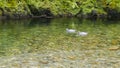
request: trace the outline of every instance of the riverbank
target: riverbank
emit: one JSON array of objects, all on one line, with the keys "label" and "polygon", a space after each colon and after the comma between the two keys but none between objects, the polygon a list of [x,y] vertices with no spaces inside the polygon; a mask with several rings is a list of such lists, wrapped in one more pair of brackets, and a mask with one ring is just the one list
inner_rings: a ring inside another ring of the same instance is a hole
[{"label": "riverbank", "polygon": [[4,57],[2,58],[1,56],[0,61],[2,61],[0,64],[0,68],[9,68],[7,67],[12,68],[118,68],[120,67],[119,63],[120,65],[120,60],[119,55],[120,57],[120,52],[119,50],[115,51],[106,50],[102,50],[98,49],[100,50],[72,50],[68,51],[60,50],[47,50],[35,53],[27,53],[23,54],[10,57]]},{"label": "riverbank", "polygon": [[37,17],[48,18],[65,17],[71,17],[88,18],[120,18],[120,13],[119,9],[120,9],[119,5],[120,1],[115,0],[114,2],[113,0],[107,1],[98,1],[92,0],[82,1],[72,0],[66,1],[62,0],[64,1],[60,1],[52,0],[54,1],[48,0],[41,1],[37,0],[38,1],[34,0],[30,1],[29,0],[17,1],[8,1],[4,0],[6,1],[0,1],[0,19],[5,19],[3,18],[10,19],[17,19],[26,18],[33,17],[31,18]]}]

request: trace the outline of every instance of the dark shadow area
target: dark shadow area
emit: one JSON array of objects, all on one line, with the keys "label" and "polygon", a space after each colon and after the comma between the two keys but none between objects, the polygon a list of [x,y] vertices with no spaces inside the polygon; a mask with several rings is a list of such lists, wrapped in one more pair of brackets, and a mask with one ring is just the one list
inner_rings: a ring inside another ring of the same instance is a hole
[{"label": "dark shadow area", "polygon": [[34,18],[30,21],[29,26],[32,27],[36,25],[40,25],[38,26],[42,25],[45,25],[46,26],[50,24],[51,20],[52,19],[40,18]]},{"label": "dark shadow area", "polygon": [[43,9],[45,8],[37,8],[39,9],[35,8],[36,7],[32,5],[28,5],[32,14],[33,14],[33,18],[35,16],[36,17],[40,16],[39,17],[47,18],[51,18],[53,15],[50,10],[49,8]]}]

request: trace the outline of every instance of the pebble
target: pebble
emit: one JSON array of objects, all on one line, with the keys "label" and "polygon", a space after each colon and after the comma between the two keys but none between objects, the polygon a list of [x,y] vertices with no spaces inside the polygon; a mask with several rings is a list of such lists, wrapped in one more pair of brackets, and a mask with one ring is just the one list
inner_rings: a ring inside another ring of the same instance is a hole
[{"label": "pebble", "polygon": [[118,50],[120,48],[117,46],[112,46],[108,49],[111,50]]},{"label": "pebble", "polygon": [[[96,50],[98,51],[90,50],[83,51],[77,50],[74,51],[52,51],[41,53],[34,53],[34,54],[32,53],[24,54],[11,57],[0,57],[0,60],[3,62],[0,62],[0,68],[119,68],[120,66],[120,58],[115,58],[120,56],[113,54],[113,56],[109,55],[108,53],[112,51],[107,50],[109,51]],[[97,55],[97,53],[102,53],[100,54],[104,53],[106,55],[99,56],[101,55]],[[91,54],[93,55],[90,55],[90,56],[85,53]],[[84,60],[83,58],[84,56]]]}]

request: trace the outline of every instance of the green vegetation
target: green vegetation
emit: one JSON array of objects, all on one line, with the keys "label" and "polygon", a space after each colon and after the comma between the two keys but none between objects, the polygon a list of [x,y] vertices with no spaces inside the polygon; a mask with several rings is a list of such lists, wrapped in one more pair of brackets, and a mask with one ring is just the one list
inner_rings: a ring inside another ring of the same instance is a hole
[{"label": "green vegetation", "polygon": [[3,14],[0,14],[0,15],[5,16],[9,18],[10,16],[10,18],[15,17],[25,16],[29,14],[30,14],[29,8],[27,6],[26,2],[24,0],[18,1],[20,0],[0,0],[0,4],[1,8],[0,6],[0,11],[3,11],[1,13]]},{"label": "green vegetation", "polygon": [[93,15],[97,15],[97,17],[101,16],[102,15],[106,15],[113,16],[115,14],[120,14],[120,1],[118,0],[0,0],[0,16],[14,17],[18,17],[31,16],[29,15],[36,16],[77,16],[75,15],[79,16],[83,15],[83,16],[87,15],[91,16],[91,14]]}]

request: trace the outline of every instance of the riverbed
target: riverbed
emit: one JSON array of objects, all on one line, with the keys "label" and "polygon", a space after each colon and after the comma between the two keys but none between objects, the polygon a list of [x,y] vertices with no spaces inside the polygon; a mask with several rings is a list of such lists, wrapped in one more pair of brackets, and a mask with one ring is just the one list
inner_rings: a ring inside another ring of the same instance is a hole
[{"label": "riverbed", "polygon": [[[39,18],[41,19],[37,19],[11,20],[1,20],[0,23],[0,67],[3,68],[52,68],[119,68],[120,66],[120,57],[119,59],[120,53],[120,21],[118,20],[100,20],[102,19],[94,20],[83,19],[73,18],[63,18],[51,19],[47,19]],[[66,29],[73,29],[77,31],[74,33],[70,33],[66,32]],[[84,32],[88,33],[87,35],[83,36],[76,35],[79,33],[77,32]]]}]

